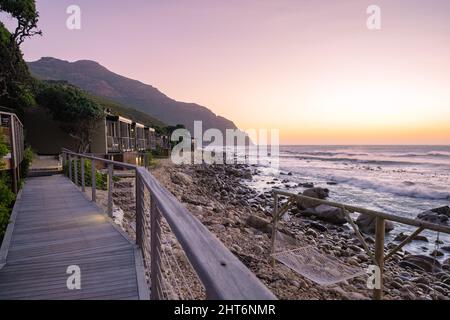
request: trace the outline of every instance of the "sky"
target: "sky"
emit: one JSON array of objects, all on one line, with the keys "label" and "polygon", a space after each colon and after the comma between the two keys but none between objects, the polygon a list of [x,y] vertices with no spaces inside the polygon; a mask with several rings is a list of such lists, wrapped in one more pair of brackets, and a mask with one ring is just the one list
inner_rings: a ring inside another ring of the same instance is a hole
[{"label": "sky", "polygon": [[[71,61],[86,59],[97,61],[112,71],[154,86],[176,100],[197,103],[208,107],[215,113],[232,119],[240,129],[280,129],[280,141],[284,144],[450,144],[450,1],[446,0],[322,0],[166,0],[162,1],[142,0],[117,1],[101,0],[37,0],[43,37],[30,38],[22,47],[27,62],[37,60],[45,55]],[[66,27],[67,7],[74,4],[81,8],[81,30],[70,30]],[[367,28],[367,7],[373,3],[381,9],[381,28],[373,31]]]}]

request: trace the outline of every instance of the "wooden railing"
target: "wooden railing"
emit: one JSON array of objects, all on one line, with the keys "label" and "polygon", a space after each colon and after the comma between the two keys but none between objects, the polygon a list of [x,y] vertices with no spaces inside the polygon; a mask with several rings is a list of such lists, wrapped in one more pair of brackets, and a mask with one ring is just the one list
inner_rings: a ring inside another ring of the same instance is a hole
[{"label": "wooden railing", "polygon": [[[113,214],[113,194],[114,168],[121,168],[131,170],[135,172],[136,226],[136,243],[141,250],[150,273],[151,299],[164,299],[162,284],[164,275],[161,271],[162,252],[161,248],[162,218],[168,225],[181,246],[190,264],[204,287],[206,298],[211,299],[236,299],[241,300],[248,299],[252,300],[257,299],[270,300],[276,298],[260,281],[253,273],[249,270],[192,214],[144,168],[125,163],[108,160],[85,154],[79,154],[63,149],[62,156],[64,166],[69,179],[80,185],[82,191],[86,190],[85,169],[85,160],[91,161],[91,175],[92,201],[96,202],[96,166],[101,164],[107,168],[108,179],[107,188],[107,215],[112,218]],[[151,210],[144,210],[148,204]],[[79,167],[82,172],[77,172]]]},{"label": "wooden railing", "polygon": [[[303,201],[307,203],[310,207],[323,204],[342,209],[347,221],[351,226],[366,252],[372,260],[380,269],[380,289],[374,289],[373,298],[377,300],[382,299],[383,295],[383,274],[384,262],[391,257],[423,231],[428,230],[450,234],[450,227],[443,225],[435,224],[421,220],[407,218],[367,209],[352,205],[343,204],[335,202],[308,197],[300,194],[296,194],[281,190],[273,189],[274,201],[274,206],[272,224],[272,255],[275,251],[275,241],[278,223],[281,217],[294,205]],[[390,221],[418,228],[415,231],[401,242],[387,254],[385,254],[385,221]],[[369,246],[364,239],[358,228],[349,215],[349,213],[355,213],[366,214],[375,217],[375,242],[374,255],[370,250]],[[281,208],[279,205],[279,196],[287,197],[288,201]]]}]

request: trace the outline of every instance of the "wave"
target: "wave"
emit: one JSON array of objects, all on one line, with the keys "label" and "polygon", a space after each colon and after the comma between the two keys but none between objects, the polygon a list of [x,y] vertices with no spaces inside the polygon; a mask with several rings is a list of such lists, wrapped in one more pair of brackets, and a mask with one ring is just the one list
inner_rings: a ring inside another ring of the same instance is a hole
[{"label": "wave", "polygon": [[420,153],[413,153],[399,154],[389,155],[392,157],[398,157],[402,158],[407,157],[432,157],[439,158],[450,159],[450,152],[438,152],[432,151],[434,152]]},{"label": "wave", "polygon": [[294,156],[293,158],[300,160],[314,160],[332,162],[345,162],[358,164],[377,165],[424,165],[424,164],[428,165],[431,163],[418,162],[406,161],[392,160],[370,159],[363,159],[343,157],[331,157],[309,156]]},{"label": "wave", "polygon": [[303,152],[287,150],[286,149],[285,153],[300,155],[321,156],[331,156],[329,157],[336,156],[369,156],[369,154],[367,153],[359,153],[345,152],[341,152],[321,151],[313,151]]},{"label": "wave", "polygon": [[360,178],[338,177],[333,177],[333,181],[335,181],[339,183],[343,183],[364,189],[371,189],[376,191],[388,193],[399,196],[405,196],[415,198],[434,200],[450,200],[450,191],[445,191],[438,190],[423,185],[419,185],[412,183],[408,181],[408,183],[403,182],[399,185],[394,185],[387,182],[361,179]]}]

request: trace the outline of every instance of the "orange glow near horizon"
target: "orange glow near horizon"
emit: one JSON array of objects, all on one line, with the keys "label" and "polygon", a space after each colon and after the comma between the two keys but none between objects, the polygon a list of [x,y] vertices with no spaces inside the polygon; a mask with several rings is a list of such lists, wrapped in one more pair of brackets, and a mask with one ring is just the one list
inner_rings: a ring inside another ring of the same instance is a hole
[{"label": "orange glow near horizon", "polygon": [[232,120],[243,130],[253,128],[280,129],[281,144],[450,144],[450,2],[446,0],[376,0],[381,9],[381,30],[371,31],[366,28],[366,9],[373,1],[363,0],[335,1],[263,0],[231,1],[209,0],[151,2],[139,0],[123,14],[123,6],[117,2],[79,0],[83,13],[83,29],[76,33],[64,29],[65,16],[61,15],[70,0],[53,1],[37,0],[44,37],[36,37],[23,44],[26,60],[36,60],[43,56],[52,56],[72,61],[82,59],[95,60],[116,73],[153,85],[169,96],[179,101],[194,102],[209,108],[215,113]]}]

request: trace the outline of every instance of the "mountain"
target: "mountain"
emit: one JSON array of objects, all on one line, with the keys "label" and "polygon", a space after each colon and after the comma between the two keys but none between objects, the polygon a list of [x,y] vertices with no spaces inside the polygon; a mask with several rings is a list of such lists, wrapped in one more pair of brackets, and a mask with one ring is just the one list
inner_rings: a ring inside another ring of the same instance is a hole
[{"label": "mountain", "polygon": [[136,122],[156,128],[163,128],[168,125],[157,119],[153,117],[148,114],[126,106],[118,102],[102,97],[97,96],[90,93],[89,97],[98,103],[103,107],[110,110],[111,114],[120,115],[124,117],[128,118]]},{"label": "mountain", "polygon": [[207,108],[194,103],[188,103],[180,102],[170,98],[152,86],[114,73],[110,71],[98,63],[90,60],[82,60],[74,62],[70,62],[49,57],[45,57],[37,61],[27,63],[32,74],[38,78],[46,80],[64,80],[87,91],[92,94],[118,103],[145,113],[169,125],[184,124],[192,133],[194,120],[199,120],[203,121],[203,130],[211,128],[217,128],[223,132],[227,129],[236,129],[235,123],[223,117],[216,115]]}]

